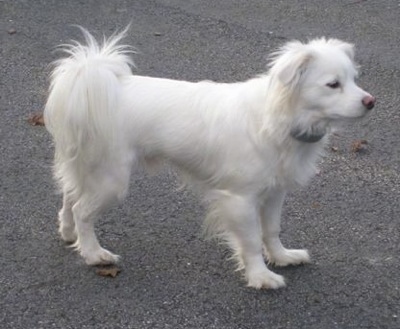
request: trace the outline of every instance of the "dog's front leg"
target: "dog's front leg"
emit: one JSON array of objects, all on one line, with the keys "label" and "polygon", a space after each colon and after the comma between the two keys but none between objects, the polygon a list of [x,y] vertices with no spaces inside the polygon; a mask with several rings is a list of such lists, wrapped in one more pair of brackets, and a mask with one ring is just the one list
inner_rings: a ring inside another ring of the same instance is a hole
[{"label": "dog's front leg", "polygon": [[279,236],[281,228],[281,216],[282,208],[286,192],[282,190],[274,190],[269,192],[264,204],[261,206],[261,219],[263,234],[263,239],[267,258],[269,262],[278,266],[282,266],[293,265],[310,262],[310,257],[307,250],[297,249],[287,249],[283,247]]},{"label": "dog's front leg", "polygon": [[234,251],[234,256],[238,262],[240,267],[244,268],[245,272],[245,276],[249,286],[259,289],[262,288],[270,288],[275,289],[285,285],[283,277],[274,273],[267,268],[263,256],[263,246],[261,228],[259,218],[258,202],[252,198],[235,195],[229,195],[220,200],[217,205],[217,209],[219,220],[224,224],[224,236],[231,247]]}]

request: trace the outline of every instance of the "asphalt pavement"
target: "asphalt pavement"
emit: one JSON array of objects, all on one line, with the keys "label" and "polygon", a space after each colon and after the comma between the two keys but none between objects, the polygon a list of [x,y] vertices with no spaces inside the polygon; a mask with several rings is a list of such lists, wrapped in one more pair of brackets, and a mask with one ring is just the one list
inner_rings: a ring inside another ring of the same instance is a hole
[{"label": "asphalt pavement", "polygon": [[[346,1],[318,0],[307,1],[171,0],[68,0],[0,0],[0,327],[10,329],[63,328],[141,328],[296,329],[400,329],[400,204],[400,55],[400,4],[399,0],[373,1],[352,0]],[[26,121],[31,114],[42,111],[47,94],[50,63],[58,57],[55,46],[81,37],[74,24],[82,25],[100,37],[126,26],[130,21],[132,26],[126,41],[137,48],[135,59],[137,74],[197,81],[204,79],[235,81],[249,78],[265,71],[267,55],[282,43],[292,39],[305,40],[320,36],[340,38],[356,44],[356,57],[360,67],[359,84],[377,97],[377,106],[368,118],[345,129],[333,137],[318,175],[307,188],[291,193],[285,203],[282,238],[287,247],[307,248],[312,256],[312,265],[274,269],[286,278],[288,287],[277,291],[255,290],[246,287],[224,247],[202,237],[201,228],[204,209],[196,196],[188,189],[180,190],[174,173],[167,169],[154,177],[141,172],[134,174],[129,196],[123,204],[109,211],[98,220],[97,231],[102,244],[122,257],[120,274],[114,278],[100,276],[59,239],[56,218],[61,201],[55,190],[51,175],[53,150],[50,138],[44,127],[31,125]],[[356,142],[366,140],[361,149]]]}]

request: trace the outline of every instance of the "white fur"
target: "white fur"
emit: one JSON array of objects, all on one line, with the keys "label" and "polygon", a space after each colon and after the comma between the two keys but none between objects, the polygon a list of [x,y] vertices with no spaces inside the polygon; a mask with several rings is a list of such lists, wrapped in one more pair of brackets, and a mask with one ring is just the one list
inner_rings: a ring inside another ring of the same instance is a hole
[{"label": "white fur", "polygon": [[[334,123],[342,120],[362,117],[367,111],[361,101],[371,96],[354,83],[356,71],[353,61],[353,47],[343,41],[319,39],[308,43],[290,42],[273,55],[269,72],[248,81],[235,83],[191,82],[131,75],[129,47],[118,44],[124,33],[112,36],[100,46],[88,32],[83,30],[87,45],[76,43],[65,48],[69,56],[58,61],[53,72],[49,98],[45,110],[45,123],[55,142],[55,175],[63,193],[63,206],[59,214],[60,232],[63,239],[74,244],[89,265],[117,262],[118,257],[100,246],[94,232],[94,219],[100,212],[126,195],[131,170],[143,164],[149,165],[166,160],[202,189],[211,206],[206,222],[206,230],[223,238],[233,250],[235,259],[243,269],[248,285],[257,288],[277,288],[285,285],[283,277],[269,270],[264,261],[264,252],[269,262],[281,266],[310,262],[307,250],[288,250],[283,247],[279,238],[281,209],[286,191],[307,183],[316,171],[316,164],[327,140],[326,136],[316,143],[307,143],[296,140],[289,133],[294,129],[303,133],[328,132]],[[326,85],[335,80],[340,81],[340,88],[331,88]]]}]

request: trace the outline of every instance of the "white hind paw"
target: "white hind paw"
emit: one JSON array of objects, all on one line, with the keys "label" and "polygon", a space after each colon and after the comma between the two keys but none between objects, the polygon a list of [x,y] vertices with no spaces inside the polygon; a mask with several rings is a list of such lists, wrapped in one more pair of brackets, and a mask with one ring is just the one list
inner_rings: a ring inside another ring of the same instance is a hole
[{"label": "white hind paw", "polygon": [[103,248],[99,248],[99,249],[93,252],[87,253],[81,252],[82,257],[84,258],[87,265],[105,265],[114,264],[118,262],[120,258],[121,257],[115,254],[114,254],[107,250]]},{"label": "white hind paw", "polygon": [[67,226],[63,224],[61,221],[59,228],[59,232],[61,236],[62,240],[68,243],[72,243],[76,241],[77,239],[77,234],[75,230],[75,226]]}]

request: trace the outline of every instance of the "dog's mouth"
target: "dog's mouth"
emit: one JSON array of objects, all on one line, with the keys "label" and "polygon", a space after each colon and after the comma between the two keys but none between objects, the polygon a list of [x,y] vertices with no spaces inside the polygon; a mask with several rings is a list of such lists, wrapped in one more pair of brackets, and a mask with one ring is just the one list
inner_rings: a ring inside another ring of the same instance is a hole
[{"label": "dog's mouth", "polygon": [[368,115],[368,111],[364,111],[355,115],[349,116],[343,116],[338,114],[332,115],[323,119],[318,120],[309,126],[300,122],[295,123],[292,127],[290,131],[290,136],[294,139],[300,142],[305,143],[316,143],[323,139],[325,135],[327,135],[330,130],[330,127],[333,126],[347,124],[351,124],[357,122],[362,119]]}]

